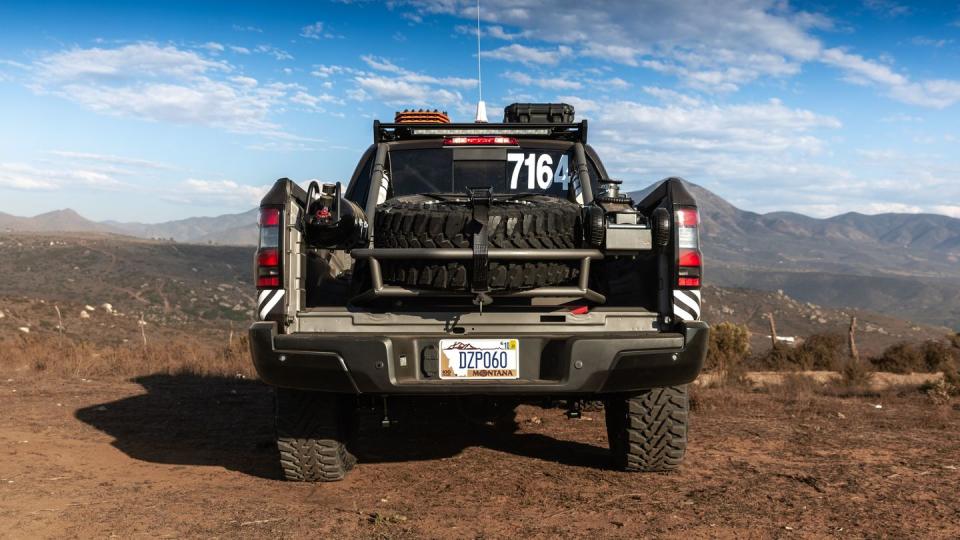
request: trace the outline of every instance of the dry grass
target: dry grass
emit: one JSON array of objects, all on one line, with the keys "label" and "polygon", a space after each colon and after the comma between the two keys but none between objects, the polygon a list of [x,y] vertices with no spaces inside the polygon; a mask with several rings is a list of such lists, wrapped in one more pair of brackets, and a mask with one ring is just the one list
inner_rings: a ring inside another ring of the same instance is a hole
[{"label": "dry grass", "polygon": [[245,335],[228,340],[226,335],[220,343],[188,335],[181,335],[144,346],[140,344],[105,345],[68,338],[60,339],[55,337],[24,335],[0,340],[0,370],[7,372],[28,372],[78,378],[127,378],[157,373],[170,374],[186,373],[200,375],[255,377],[249,354],[249,347]]}]

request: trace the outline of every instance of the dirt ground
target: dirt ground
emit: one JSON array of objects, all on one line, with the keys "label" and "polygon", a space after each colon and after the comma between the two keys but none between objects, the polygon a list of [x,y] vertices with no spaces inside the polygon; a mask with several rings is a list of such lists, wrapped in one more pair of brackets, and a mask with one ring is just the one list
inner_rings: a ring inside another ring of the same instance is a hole
[{"label": "dirt ground", "polygon": [[265,386],[248,380],[188,375],[153,375],[126,382],[67,379],[18,373],[0,378],[0,537],[161,537],[480,538],[799,537],[959,537],[960,529],[960,407],[957,401],[937,404],[916,390],[854,397],[830,396],[791,386],[762,393],[742,390],[695,388],[689,454],[679,473],[658,475],[627,474],[609,469],[602,411],[587,411],[581,420],[566,420],[562,410],[521,406],[517,433],[494,433],[457,423],[419,423],[391,428],[345,481],[331,484],[296,484],[279,481],[272,442],[271,393]]}]

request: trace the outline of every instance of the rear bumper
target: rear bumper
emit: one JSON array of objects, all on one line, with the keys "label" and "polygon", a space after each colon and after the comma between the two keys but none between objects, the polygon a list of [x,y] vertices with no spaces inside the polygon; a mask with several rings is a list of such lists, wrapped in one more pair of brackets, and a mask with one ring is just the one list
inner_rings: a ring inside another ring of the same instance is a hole
[{"label": "rear bumper", "polygon": [[[274,322],[256,322],[249,328],[253,361],[260,378],[268,384],[280,387],[350,394],[408,395],[495,395],[586,396],[596,394],[638,391],[644,389],[690,383],[698,375],[706,354],[709,329],[705,322],[684,322],[674,333],[649,332],[577,336],[547,334],[533,337],[520,337],[520,380],[458,381],[440,380],[430,369],[430,360],[424,357],[423,351],[449,335],[422,336],[394,335],[379,336],[318,333],[278,334]],[[499,336],[470,335],[478,338]]]}]

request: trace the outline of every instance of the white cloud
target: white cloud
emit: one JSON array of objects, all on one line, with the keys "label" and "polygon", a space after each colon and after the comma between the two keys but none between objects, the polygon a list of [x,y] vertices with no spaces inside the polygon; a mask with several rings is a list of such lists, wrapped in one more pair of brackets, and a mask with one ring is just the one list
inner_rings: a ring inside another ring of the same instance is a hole
[{"label": "white cloud", "polygon": [[360,58],[374,71],[370,72],[339,66],[316,66],[313,74],[325,78],[341,73],[353,75],[354,88],[347,90],[346,95],[351,100],[358,101],[377,100],[393,106],[402,106],[443,107],[463,112],[468,108],[459,89],[472,88],[477,86],[477,79],[454,77],[438,77],[409,70],[398,65],[388,59],[367,55]]},{"label": "white cloud", "polygon": [[[781,0],[736,0],[706,3],[659,0],[640,2],[632,0],[609,0],[600,10],[592,3],[579,0],[486,0],[481,16],[490,24],[483,34],[493,36],[492,28],[511,28],[500,32],[501,38],[521,36],[558,44],[557,50],[514,43],[482,54],[487,57],[536,65],[553,66],[569,56],[585,56],[629,66],[641,67],[677,77],[684,85],[706,92],[733,92],[762,77],[784,78],[796,75],[805,63],[820,61],[839,68],[849,82],[885,87],[887,96],[909,104],[942,109],[960,101],[960,81],[942,79],[913,81],[884,64],[846,52],[841,48],[826,48],[813,31],[835,28],[834,22],[822,14],[799,10]],[[406,0],[421,12],[450,14],[466,19],[475,19],[476,9],[473,0]],[[900,16],[909,12],[908,6],[888,0],[867,0],[866,7],[885,16]],[[932,40],[922,42],[936,47],[950,40]],[[473,32],[468,25],[462,25],[462,32]]]},{"label": "white cloud", "polygon": [[355,77],[359,92],[353,94],[354,99],[365,100],[371,96],[390,105],[403,106],[443,106],[450,107],[459,106],[464,102],[461,93],[441,88],[434,88],[424,84],[417,84],[394,78],[371,75]]},{"label": "white cloud", "polygon": [[245,204],[256,205],[270,188],[270,185],[254,186],[243,184],[230,180],[206,180],[191,178],[181,183],[177,194],[185,197],[191,202],[199,201],[211,202],[212,200],[221,201],[232,204]]},{"label": "white cloud", "polygon": [[918,46],[925,46],[937,48],[941,48],[948,45],[954,43],[954,39],[934,39],[928,38],[921,36],[916,36],[911,39],[911,43]]},{"label": "white cloud", "polygon": [[65,159],[90,162],[111,165],[117,165],[140,168],[159,170],[174,170],[173,166],[165,163],[135,158],[84,152],[55,150],[48,153],[50,154]]},{"label": "white cloud", "polygon": [[298,91],[291,97],[290,101],[318,111],[324,111],[320,104],[343,104],[342,100],[332,95],[324,93],[324,94],[315,95],[302,91]]},{"label": "white cloud", "polygon": [[48,152],[54,159],[43,159],[33,163],[0,163],[0,187],[31,191],[46,191],[70,189],[74,190],[82,187],[107,191],[126,190],[132,188],[132,179],[153,177],[158,171],[171,169],[168,165],[144,160],[88,153],[61,151]]},{"label": "white cloud", "polygon": [[582,88],[583,85],[579,82],[565,79],[557,77],[553,78],[544,78],[532,77],[526,73],[508,71],[501,74],[504,77],[518,84],[526,86],[535,86],[546,89],[555,90],[574,90]]},{"label": "white cloud", "polygon": [[555,65],[563,58],[572,56],[573,51],[570,47],[561,45],[555,49],[543,49],[517,44],[513,44],[495,49],[481,52],[481,57],[495,59],[512,62],[517,62],[532,66]]},{"label": "white cloud", "polygon": [[30,88],[39,93],[52,94],[77,103],[89,109],[106,114],[135,117],[144,120],[208,126],[240,133],[247,133],[284,138],[297,138],[284,132],[270,117],[298,87],[276,83],[260,84],[253,78],[233,74],[237,69],[225,61],[208,59],[194,51],[179,49],[173,46],[144,42],[112,48],[75,48],[47,55],[36,61],[31,68]]},{"label": "white cloud", "polygon": [[477,86],[477,80],[470,78],[448,77],[436,77],[415,72],[406,69],[398,66],[389,60],[369,55],[365,55],[360,58],[375,70],[396,75],[399,80],[409,83],[449,86],[461,88],[471,88]]},{"label": "white cloud", "polygon": [[207,42],[200,47],[207,50],[212,53],[216,53],[225,51],[225,47],[221,44],[216,42]]},{"label": "white cloud", "polygon": [[269,45],[262,44],[257,46],[253,51],[260,53],[267,54],[274,57],[275,59],[280,61],[291,60],[295,59],[290,53],[282,49]]},{"label": "white cloud", "polygon": [[847,81],[863,85],[877,85],[884,88],[890,97],[908,104],[936,108],[944,108],[960,102],[960,81],[938,79],[934,80],[912,81],[908,77],[895,72],[891,67],[839,49],[835,48],[825,50],[822,58],[824,62],[839,68],[844,71]]},{"label": "white cloud", "polygon": [[234,24],[232,27],[234,31],[244,32],[263,33],[262,29],[258,27],[249,25],[240,25]]},{"label": "white cloud", "polygon": [[324,30],[324,24],[322,21],[318,21],[310,25],[306,26],[301,29],[300,36],[310,39],[318,40],[322,38],[331,39],[335,37],[334,35],[329,32]]},{"label": "white cloud", "polygon": [[906,15],[910,13],[911,11],[910,7],[891,0],[864,0],[863,3],[865,7],[872,11],[877,13],[882,16],[892,18]]},{"label": "white cloud", "polygon": [[249,48],[238,46],[231,46],[229,47],[231,51],[238,54],[247,55],[251,54],[251,52]]},{"label": "white cloud", "polygon": [[39,170],[29,165],[21,163],[0,163],[0,187],[20,190],[33,191],[51,191],[58,188],[62,179],[58,177],[50,171],[45,171]]},{"label": "white cloud", "polygon": [[932,210],[936,213],[960,219],[960,205],[933,205]]}]

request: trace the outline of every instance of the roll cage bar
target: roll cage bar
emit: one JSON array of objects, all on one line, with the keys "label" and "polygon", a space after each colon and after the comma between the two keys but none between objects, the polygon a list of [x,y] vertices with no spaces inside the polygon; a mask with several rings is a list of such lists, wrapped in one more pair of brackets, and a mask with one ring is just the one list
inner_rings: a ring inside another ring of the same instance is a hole
[{"label": "roll cage bar", "polygon": [[374,144],[391,142],[448,136],[479,135],[494,136],[498,135],[519,138],[547,139],[576,142],[586,145],[588,128],[587,119],[577,123],[567,124],[548,123],[544,124],[500,123],[456,123],[442,124],[382,123],[378,120],[374,120],[373,127]]}]

